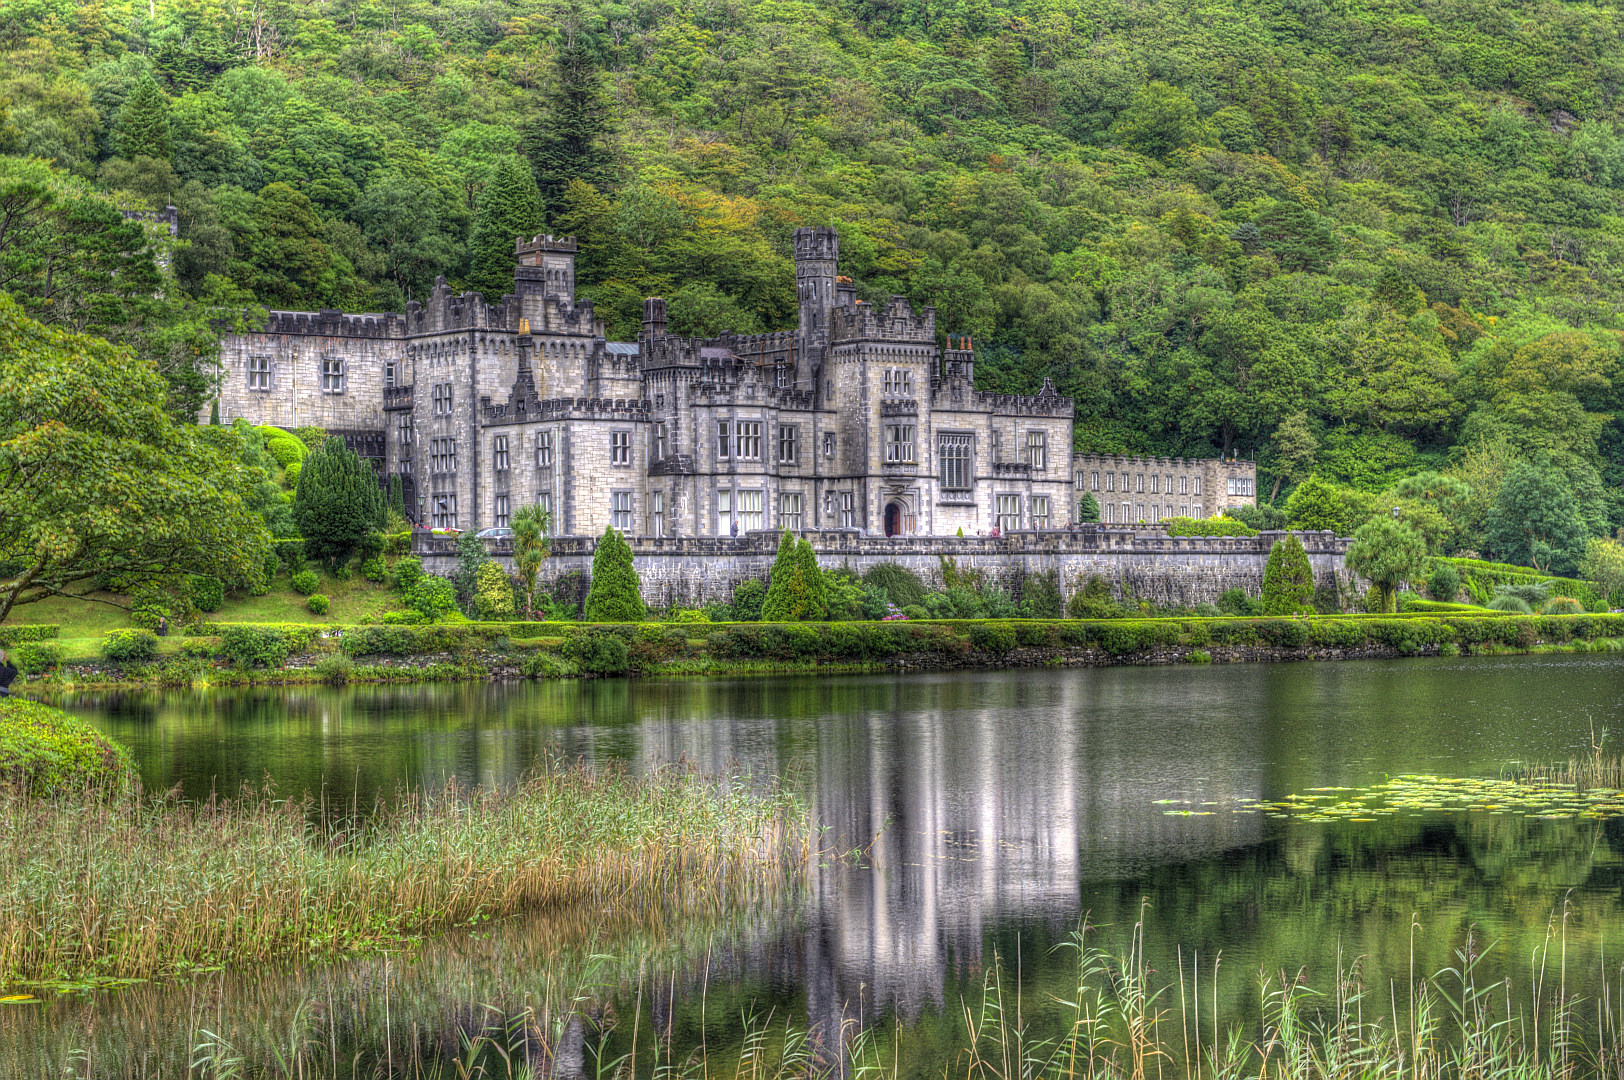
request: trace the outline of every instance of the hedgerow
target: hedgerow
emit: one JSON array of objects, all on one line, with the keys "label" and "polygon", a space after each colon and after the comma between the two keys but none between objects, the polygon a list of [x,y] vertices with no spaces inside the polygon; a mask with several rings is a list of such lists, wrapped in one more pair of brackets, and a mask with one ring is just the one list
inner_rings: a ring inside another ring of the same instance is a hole
[{"label": "hedgerow", "polygon": [[59,638],[61,626],[54,624],[21,624],[9,626],[0,626],[0,647],[8,647],[26,642],[49,640]]}]

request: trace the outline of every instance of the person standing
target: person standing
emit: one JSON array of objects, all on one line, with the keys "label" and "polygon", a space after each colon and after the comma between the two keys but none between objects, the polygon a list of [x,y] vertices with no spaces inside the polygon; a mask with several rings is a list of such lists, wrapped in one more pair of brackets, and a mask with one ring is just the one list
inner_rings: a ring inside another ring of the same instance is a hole
[{"label": "person standing", "polygon": [[10,696],[10,687],[20,673],[18,668],[11,662],[4,649],[0,649],[0,699]]}]

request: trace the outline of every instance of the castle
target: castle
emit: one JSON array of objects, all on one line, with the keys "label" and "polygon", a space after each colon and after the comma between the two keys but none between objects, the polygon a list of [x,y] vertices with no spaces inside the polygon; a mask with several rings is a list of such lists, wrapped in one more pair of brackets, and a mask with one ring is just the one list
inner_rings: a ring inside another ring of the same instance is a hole
[{"label": "castle", "polygon": [[264,328],[223,341],[219,407],[222,421],[325,428],[405,484],[408,512],[426,526],[465,529],[507,526],[517,507],[536,502],[551,512],[556,535],[596,536],[608,526],[637,537],[721,537],[761,531],[849,530],[875,537],[999,535],[1064,528],[1076,519],[1077,498],[1088,489],[1112,523],[1154,522],[1175,514],[1212,515],[1231,505],[1250,504],[1255,474],[1250,462],[1073,456],[1073,402],[1046,382],[1036,395],[994,395],[974,388],[974,348],[966,338],[938,342],[933,308],[917,312],[899,295],[879,307],[859,299],[850,280],[838,274],[838,236],[832,228],[801,228],[793,236],[799,315],[795,330],[694,340],[668,334],[664,300],[648,298],[637,343],[609,342],[589,300],[575,300],[575,238],[537,237],[516,242],[515,291],[492,305],[477,293],[453,294],[441,278],[426,304],[409,303],[403,315],[272,311]]}]

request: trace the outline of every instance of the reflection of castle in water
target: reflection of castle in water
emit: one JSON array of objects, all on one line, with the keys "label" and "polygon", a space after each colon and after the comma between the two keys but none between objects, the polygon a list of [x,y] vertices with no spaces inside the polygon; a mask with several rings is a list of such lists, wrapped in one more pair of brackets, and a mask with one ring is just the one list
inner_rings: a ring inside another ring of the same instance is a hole
[{"label": "reflection of castle in water", "polygon": [[[634,758],[647,765],[684,758],[709,772],[740,766],[757,775],[781,775],[797,758],[809,765],[811,806],[828,854],[812,871],[807,922],[764,963],[789,983],[807,987],[809,1019],[826,1030],[892,1010],[908,1019],[926,1007],[946,1007],[949,974],[978,970],[992,958],[983,954],[989,934],[1005,926],[1042,923],[1057,937],[1075,928],[1081,916],[1080,881],[1123,876],[1164,862],[1201,857],[1260,839],[1261,825],[1253,815],[1169,816],[1156,799],[1193,797],[1224,801],[1261,795],[1264,765],[1241,755],[1245,738],[1205,744],[1181,761],[1177,747],[1148,729],[1142,739],[1124,740],[1120,722],[1107,723],[1114,701],[1098,681],[1072,673],[1067,677],[966,685],[964,678],[934,682],[873,680],[860,708],[822,711],[811,730],[779,723],[767,701],[760,717],[723,709],[702,720],[672,717],[638,722]],[[1201,707],[1170,686],[1167,716]]]}]

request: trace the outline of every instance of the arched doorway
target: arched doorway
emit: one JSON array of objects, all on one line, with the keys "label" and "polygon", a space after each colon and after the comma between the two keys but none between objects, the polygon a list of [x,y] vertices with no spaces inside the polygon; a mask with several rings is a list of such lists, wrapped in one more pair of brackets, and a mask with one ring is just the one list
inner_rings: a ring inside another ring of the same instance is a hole
[{"label": "arched doorway", "polygon": [[883,520],[885,537],[899,536],[903,530],[904,512],[900,503],[893,501],[885,507]]}]

